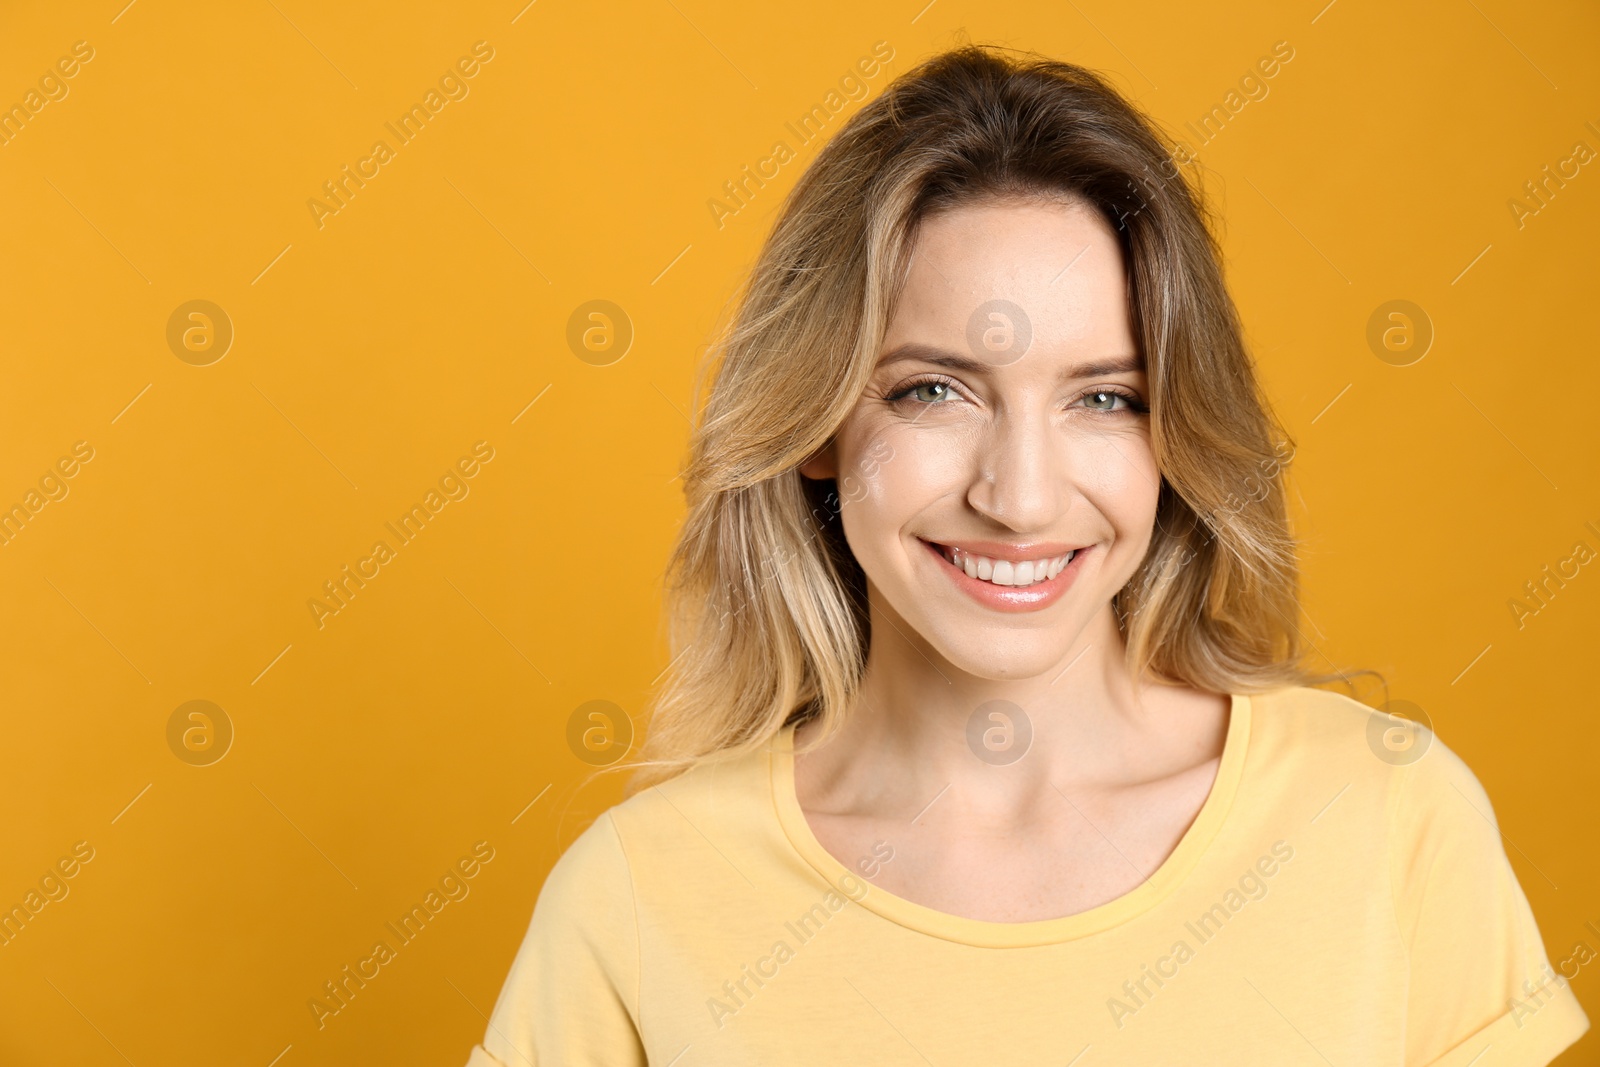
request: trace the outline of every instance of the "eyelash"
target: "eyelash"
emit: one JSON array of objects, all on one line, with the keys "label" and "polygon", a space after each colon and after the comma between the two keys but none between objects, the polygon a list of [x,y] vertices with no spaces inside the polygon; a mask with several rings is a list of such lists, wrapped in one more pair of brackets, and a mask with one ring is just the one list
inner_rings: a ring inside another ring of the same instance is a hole
[{"label": "eyelash", "polygon": [[[919,388],[929,384],[941,384],[955,391],[959,383],[947,377],[936,375],[929,375],[911,381],[882,398],[889,403],[897,404],[907,398]],[[1136,394],[1124,388],[1112,386],[1091,388],[1079,394],[1074,403],[1087,397],[1102,394],[1114,395],[1123,398],[1128,403],[1128,411],[1141,414],[1148,413],[1148,408]],[[1116,414],[1116,410],[1098,412],[1102,414]],[[934,404],[923,404],[919,406],[930,407]]]}]

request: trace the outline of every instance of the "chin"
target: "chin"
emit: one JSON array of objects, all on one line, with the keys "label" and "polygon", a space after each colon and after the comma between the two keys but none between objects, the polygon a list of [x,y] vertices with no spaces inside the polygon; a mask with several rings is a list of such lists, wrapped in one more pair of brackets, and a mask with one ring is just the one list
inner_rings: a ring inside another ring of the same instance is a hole
[{"label": "chin", "polygon": [[931,642],[942,657],[958,670],[974,677],[992,681],[1005,681],[1032,678],[1060,669],[1061,656],[1077,635],[1052,630],[1021,633],[1000,628],[940,628]]}]

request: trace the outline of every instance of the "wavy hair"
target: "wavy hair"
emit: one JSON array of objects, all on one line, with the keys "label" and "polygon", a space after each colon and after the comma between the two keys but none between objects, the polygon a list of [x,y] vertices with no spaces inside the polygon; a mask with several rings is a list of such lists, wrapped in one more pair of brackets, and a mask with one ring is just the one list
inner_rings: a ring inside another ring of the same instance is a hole
[{"label": "wavy hair", "polygon": [[705,395],[683,477],[688,512],[667,567],[666,613],[673,659],[653,703],[642,757],[630,763],[629,794],[703,761],[736,756],[768,740],[790,722],[816,718],[819,743],[841,724],[862,678],[869,639],[865,578],[842,536],[840,486],[803,478],[796,468],[829,441],[858,401],[876,362],[921,220],[977,199],[1063,197],[1093,205],[1116,231],[1127,264],[1131,314],[1149,380],[1151,444],[1162,478],[1152,543],[1138,570],[1113,601],[1132,675],[1222,692],[1252,692],[1328,679],[1302,670],[1296,554],[1283,494],[1284,447],[1291,447],[1254,376],[1199,183],[1157,126],[1093,71],[1040,56],[970,45],[935,56],[898,78],[846,122],[798,180],[696,378],[695,396]]}]

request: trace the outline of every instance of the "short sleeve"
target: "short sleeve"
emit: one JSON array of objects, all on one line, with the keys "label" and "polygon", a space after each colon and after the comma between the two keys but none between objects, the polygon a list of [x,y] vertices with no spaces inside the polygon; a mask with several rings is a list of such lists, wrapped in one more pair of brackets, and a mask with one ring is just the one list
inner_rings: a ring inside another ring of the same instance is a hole
[{"label": "short sleeve", "polygon": [[555,864],[540,891],[528,929],[494,1009],[483,1042],[472,1050],[467,1067],[642,1067],[647,1061],[638,1030],[638,932],[630,871],[614,821],[608,812],[581,834]]},{"label": "short sleeve", "polygon": [[1390,858],[1397,922],[1409,956],[1405,1065],[1419,1067],[1543,1067],[1587,1031],[1589,1023],[1565,979],[1550,967],[1532,910],[1510,864],[1489,798],[1470,768],[1432,734],[1418,760],[1397,770],[1390,806]]}]

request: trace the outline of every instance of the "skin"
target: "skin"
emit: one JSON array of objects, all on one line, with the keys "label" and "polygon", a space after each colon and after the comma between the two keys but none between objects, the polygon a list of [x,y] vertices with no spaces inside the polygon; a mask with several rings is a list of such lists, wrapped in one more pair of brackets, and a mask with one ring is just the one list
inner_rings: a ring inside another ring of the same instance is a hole
[{"label": "skin", "polygon": [[[1088,910],[1136,889],[1170,855],[1204,803],[1215,778],[1229,718],[1228,696],[1131,677],[1110,599],[1131,578],[1151,543],[1160,477],[1149,442],[1148,389],[1130,316],[1125,265],[1111,225],[1079,200],[1010,200],[970,203],[923,221],[901,298],[869,386],[829,446],[800,466],[804,477],[840,479],[843,531],[868,580],[872,639],[862,689],[841,733],[795,761],[796,796],[818,841],[847,867],[886,841],[895,853],[872,880],[880,889],[951,915],[998,922],[1040,921]],[[1058,542],[1087,548],[1066,595],[1039,611],[1003,612],[976,602],[954,584],[922,541]],[[968,724],[978,706],[998,698],[1019,706],[1033,729],[1031,745],[1020,759],[999,765],[977,758],[968,741]],[[968,346],[968,319],[981,303],[998,297],[1020,306],[1033,330],[1026,352],[992,355]],[[961,370],[894,355],[907,343],[936,347],[976,364]],[[898,400],[886,399],[921,381],[924,386]],[[812,736],[800,726],[797,749]]]}]

